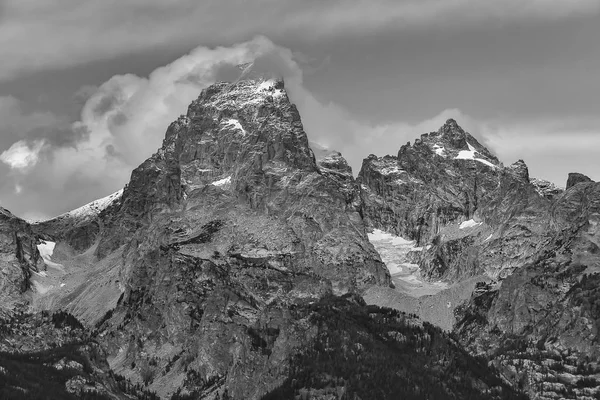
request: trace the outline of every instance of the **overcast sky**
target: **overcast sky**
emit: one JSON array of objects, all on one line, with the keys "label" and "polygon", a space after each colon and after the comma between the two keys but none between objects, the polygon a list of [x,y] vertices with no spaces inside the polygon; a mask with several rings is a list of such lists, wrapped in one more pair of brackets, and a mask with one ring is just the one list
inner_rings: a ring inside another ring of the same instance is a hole
[{"label": "overcast sky", "polygon": [[530,167],[530,174],[564,186],[568,172],[578,171],[600,181],[600,0],[214,0],[0,0],[0,206],[29,219],[52,217],[122,188],[135,167],[159,148],[168,124],[182,113],[203,88],[220,78],[229,66],[258,58],[284,76],[290,97],[298,106],[310,139],[343,152],[357,174],[362,159],[371,154],[395,154],[401,145],[441,126],[450,117],[481,140],[507,165],[522,157]]}]

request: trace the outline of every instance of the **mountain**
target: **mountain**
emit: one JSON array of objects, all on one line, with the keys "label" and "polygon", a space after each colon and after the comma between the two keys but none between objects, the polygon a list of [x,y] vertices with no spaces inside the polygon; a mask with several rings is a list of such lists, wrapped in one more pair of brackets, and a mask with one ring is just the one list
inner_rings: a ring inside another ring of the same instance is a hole
[{"label": "mountain", "polygon": [[[357,178],[341,154],[308,141],[297,109],[289,100],[283,81],[254,71],[251,64],[243,66],[243,80],[206,87],[184,114],[168,127],[161,148],[134,170],[124,190],[56,218],[31,225],[2,209],[0,224],[3,306],[0,357],[0,387],[7,396],[52,391],[55,397],[205,399],[448,399],[594,398],[600,392],[598,356],[598,214],[600,186],[581,174],[570,174],[565,190],[531,176],[523,160],[507,166],[454,120],[400,148],[396,156],[366,157]],[[82,365],[62,373],[57,367]]]},{"label": "mountain", "polygon": [[[390,288],[390,275],[366,233],[360,188],[341,153],[321,148],[312,151],[295,106],[290,103],[281,80],[252,77],[233,83],[218,83],[204,90],[185,115],[169,126],[161,149],[133,172],[129,184],[121,192],[46,222],[22,227],[38,241],[46,272],[33,278],[31,310],[64,314],[84,327],[87,337],[74,336],[71,342],[57,327],[29,329],[39,314],[7,320],[12,329],[3,338],[12,343],[35,343],[39,329],[46,332],[43,336],[63,339],[26,347],[22,362],[30,363],[40,350],[50,360],[64,354],[63,363],[87,364],[68,347],[93,340],[109,368],[97,364],[97,371],[109,371],[113,379],[81,372],[60,377],[74,394],[71,382],[89,381],[79,394],[124,398],[151,398],[153,391],[161,398],[289,398],[304,397],[396,398],[399,393],[410,398],[521,398],[492,369],[465,353],[456,340],[431,325],[392,310],[366,305],[358,294],[371,287]],[[21,380],[18,387],[31,391],[35,382]],[[74,350],[87,358],[90,350]],[[7,370],[11,382],[19,380]]]},{"label": "mountain", "polygon": [[458,126],[454,120],[448,120],[442,128],[402,147],[396,156],[377,157],[371,156],[364,160],[358,179],[368,229],[377,229],[413,240],[416,246],[405,250],[403,258],[395,261],[404,267],[391,277],[394,282],[402,282],[409,278],[444,283],[443,289],[431,296],[415,297],[411,291],[386,288],[370,288],[365,297],[369,303],[389,306],[408,312],[412,312],[453,332],[474,355],[485,356],[517,387],[525,390],[534,398],[593,398],[600,392],[597,363],[589,363],[599,356],[598,333],[597,283],[600,264],[597,250],[598,184],[580,174],[570,174],[565,191],[546,182],[530,178],[526,164],[520,160],[506,167],[471,135]]}]

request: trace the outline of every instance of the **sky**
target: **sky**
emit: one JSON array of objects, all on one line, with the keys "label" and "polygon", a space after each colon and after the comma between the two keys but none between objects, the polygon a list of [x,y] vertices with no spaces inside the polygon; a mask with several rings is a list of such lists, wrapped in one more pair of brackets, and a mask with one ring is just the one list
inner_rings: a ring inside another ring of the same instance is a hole
[{"label": "sky", "polygon": [[132,170],[159,148],[169,123],[184,113],[203,88],[224,77],[231,66],[256,59],[283,76],[289,96],[299,109],[309,139],[342,152],[357,174],[367,155],[396,154],[400,146],[440,127],[446,119],[453,118],[494,152],[506,166],[524,158],[532,175],[564,186],[569,172],[580,172],[600,181],[600,0],[222,0],[0,0],[0,205],[19,216],[32,220],[50,218],[121,189],[128,181]]}]

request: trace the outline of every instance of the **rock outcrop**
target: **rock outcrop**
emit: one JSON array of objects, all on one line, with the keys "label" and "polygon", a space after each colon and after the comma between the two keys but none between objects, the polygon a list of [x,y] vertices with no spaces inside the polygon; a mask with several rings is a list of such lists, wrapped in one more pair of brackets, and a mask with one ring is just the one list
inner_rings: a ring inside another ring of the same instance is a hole
[{"label": "rock outcrop", "polygon": [[593,180],[587,176],[583,174],[579,173],[569,173],[568,178],[566,185],[567,190],[568,189],[575,185],[579,183],[584,183],[593,182]]},{"label": "rock outcrop", "polygon": [[0,318],[9,316],[18,311],[23,311],[28,302],[27,292],[30,287],[30,278],[32,273],[43,270],[43,264],[37,247],[38,241],[29,224],[25,221],[15,216],[5,209],[0,208]]}]

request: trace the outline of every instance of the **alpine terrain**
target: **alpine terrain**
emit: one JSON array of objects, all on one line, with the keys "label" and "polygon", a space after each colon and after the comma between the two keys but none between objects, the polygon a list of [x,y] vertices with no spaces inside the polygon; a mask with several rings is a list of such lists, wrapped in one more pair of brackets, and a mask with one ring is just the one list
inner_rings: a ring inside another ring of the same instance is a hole
[{"label": "alpine terrain", "polygon": [[290,102],[283,80],[255,73],[250,62],[235,82],[219,82],[205,89],[168,128],[160,149],[134,170],[124,190],[51,220],[29,224],[0,208],[0,398],[23,399],[501,399],[589,399],[600,398],[600,185],[579,174],[570,174],[565,190],[530,176],[523,160],[505,167],[493,153],[451,119],[439,129],[401,147],[396,156],[366,157],[356,180],[343,155],[309,142],[297,108]]}]

